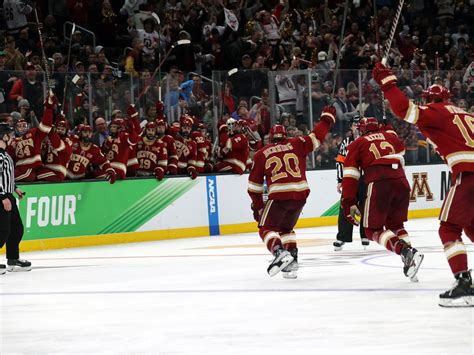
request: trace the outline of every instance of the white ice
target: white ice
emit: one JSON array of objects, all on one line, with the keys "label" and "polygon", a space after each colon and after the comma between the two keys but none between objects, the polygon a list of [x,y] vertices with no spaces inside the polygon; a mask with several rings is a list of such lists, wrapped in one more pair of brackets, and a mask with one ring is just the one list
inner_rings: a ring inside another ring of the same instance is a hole
[{"label": "white ice", "polygon": [[[438,294],[449,288],[454,281],[445,258],[437,232],[436,219],[410,220],[407,225],[414,246],[425,252],[425,259],[419,273],[420,283],[412,283],[403,276],[401,260],[373,243],[363,252],[357,232],[354,242],[338,253],[332,250],[336,227],[326,227],[298,230],[301,266],[297,280],[287,280],[278,275],[271,279],[266,273],[267,263],[271,258],[255,232],[250,234],[130,244],[103,247],[24,253],[22,257],[31,260],[35,268],[29,273],[9,273],[0,277],[0,354],[116,354],[353,354],[402,355],[421,354],[473,355],[474,321],[472,308],[447,309],[437,306]],[[474,246],[467,244],[472,268]]]}]

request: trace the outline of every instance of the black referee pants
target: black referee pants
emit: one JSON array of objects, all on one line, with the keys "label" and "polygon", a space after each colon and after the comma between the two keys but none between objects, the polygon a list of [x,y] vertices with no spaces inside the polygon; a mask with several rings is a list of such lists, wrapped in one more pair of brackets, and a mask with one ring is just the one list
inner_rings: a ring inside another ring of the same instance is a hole
[{"label": "black referee pants", "polygon": [[[338,223],[338,231],[336,239],[345,242],[352,242],[353,226],[346,218],[343,211],[341,206],[339,210]],[[357,198],[359,207],[362,215],[365,199],[366,187],[362,177],[361,178],[358,185]],[[359,226],[360,230],[360,234],[361,238],[366,238],[364,227],[362,225],[362,216],[361,217],[361,222]]]},{"label": "black referee pants", "polygon": [[0,249],[6,244],[6,255],[7,259],[19,259],[19,245],[23,236],[24,228],[16,202],[16,200],[12,194],[6,194],[12,205],[12,211],[6,212],[1,201],[0,204]]}]

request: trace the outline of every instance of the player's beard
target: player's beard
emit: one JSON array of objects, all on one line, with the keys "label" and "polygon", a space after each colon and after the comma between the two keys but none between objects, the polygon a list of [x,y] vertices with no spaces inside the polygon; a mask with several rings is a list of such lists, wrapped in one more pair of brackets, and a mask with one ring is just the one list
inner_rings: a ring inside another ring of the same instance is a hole
[{"label": "player's beard", "polygon": [[146,138],[151,141],[154,141],[156,137],[156,135],[153,135],[149,136],[151,135],[146,135]]},{"label": "player's beard", "polygon": [[91,143],[92,139],[91,137],[81,137],[80,139],[82,143],[87,144]]}]

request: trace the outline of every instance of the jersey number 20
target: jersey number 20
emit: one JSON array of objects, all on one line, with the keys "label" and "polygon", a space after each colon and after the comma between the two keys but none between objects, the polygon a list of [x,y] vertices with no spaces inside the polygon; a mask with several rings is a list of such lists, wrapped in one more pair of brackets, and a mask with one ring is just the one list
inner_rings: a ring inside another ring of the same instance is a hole
[{"label": "jersey number 20", "polygon": [[272,182],[288,177],[288,173],[293,177],[297,178],[301,177],[301,172],[299,168],[299,160],[297,156],[293,153],[286,153],[282,159],[276,156],[274,156],[267,160],[265,164],[265,170],[272,169],[272,174],[271,178]]}]

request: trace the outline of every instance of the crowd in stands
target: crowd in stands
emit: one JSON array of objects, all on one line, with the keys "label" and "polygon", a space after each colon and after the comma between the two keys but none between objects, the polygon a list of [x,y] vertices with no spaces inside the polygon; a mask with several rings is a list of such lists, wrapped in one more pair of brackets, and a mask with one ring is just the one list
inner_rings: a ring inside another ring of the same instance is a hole
[{"label": "crowd in stands", "polygon": [[[339,145],[349,130],[349,121],[356,115],[372,116],[391,123],[407,146],[407,162],[412,164],[436,161],[436,155],[415,126],[400,122],[394,118],[370,73],[376,61],[380,60],[389,35],[398,0],[369,0],[349,1],[348,17],[343,19],[345,0],[254,0],[119,0],[52,0],[35,3],[27,0],[9,0],[2,3],[0,43],[0,120],[25,123],[29,128],[40,127],[45,114],[44,103],[49,87],[53,87],[57,101],[51,124],[65,121],[72,137],[79,137],[87,126],[91,128],[94,142],[103,150],[114,124],[131,136],[145,137],[148,123],[163,125],[168,135],[174,139],[181,135],[179,124],[192,121],[189,136],[208,158],[199,160],[197,171],[243,171],[249,165],[234,167],[228,162],[235,159],[232,150],[226,147],[226,140],[242,134],[248,142],[249,155],[267,140],[271,125],[278,122],[286,126],[289,136],[306,135],[325,105],[336,106],[338,122],[321,148],[309,162],[313,168],[333,168]],[[423,90],[435,82],[450,89],[454,104],[474,114],[474,43],[471,23],[474,18],[473,0],[414,0],[403,10],[389,54],[389,64],[406,94],[417,102],[423,101]],[[139,125],[127,124],[129,107],[135,107]],[[35,11],[38,15],[47,64],[43,58]],[[16,4],[18,11],[12,15],[11,4]],[[335,70],[338,56],[340,60],[339,71]],[[45,67],[51,72],[48,83]],[[340,39],[342,24],[346,30]],[[374,17],[374,1],[377,9]]]}]

